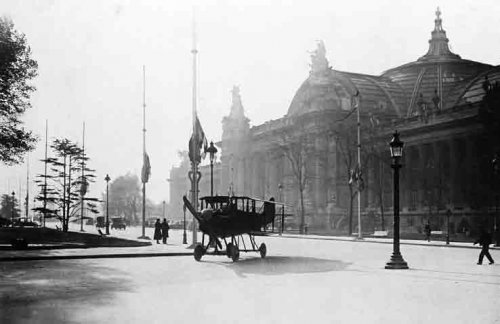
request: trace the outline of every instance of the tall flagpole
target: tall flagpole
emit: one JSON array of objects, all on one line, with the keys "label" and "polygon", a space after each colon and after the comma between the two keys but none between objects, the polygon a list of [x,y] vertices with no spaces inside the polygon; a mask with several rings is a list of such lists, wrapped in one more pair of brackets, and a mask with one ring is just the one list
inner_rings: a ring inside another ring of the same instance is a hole
[{"label": "tall flagpole", "polygon": [[[146,100],[145,91],[146,93],[145,65],[143,65],[143,131],[143,169],[145,168],[145,164],[146,160],[145,161],[146,151],[146,119],[145,115],[146,109]],[[142,181],[142,236],[138,238],[149,239],[145,234],[145,225],[146,203],[146,183],[143,178]]]},{"label": "tall flagpole", "polygon": [[80,207],[81,215],[81,227],[80,231],[82,232],[84,231],[83,227],[84,207],[84,197],[86,189],[86,182],[84,174],[85,168],[85,122],[83,122],[82,144],[82,170],[81,181],[82,181],[80,189],[81,203]]},{"label": "tall flagpole", "polygon": [[43,226],[44,228],[46,224],[47,208],[47,168],[48,160],[47,162],[48,138],[48,121],[46,118],[45,137],[45,152],[44,169],[45,167],[44,174],[44,185],[43,198],[44,196],[43,203]]},{"label": "tall flagpole", "polygon": [[359,116],[359,111],[361,107],[361,100],[359,97],[359,92],[358,95],[358,124],[357,122],[358,130],[358,172],[357,176],[358,182],[358,240],[362,240],[363,239],[363,235],[361,231],[361,122]]},{"label": "tall flagpole", "polygon": [[[193,56],[192,61],[193,74],[192,89],[192,120],[193,138],[191,151],[193,152],[192,169],[190,173],[191,177],[191,187],[192,197],[191,202],[195,210],[198,211],[198,183],[200,179],[198,169],[198,161],[199,149],[197,129],[196,125],[197,115],[197,52],[198,54],[196,40],[195,15],[193,9],[193,43],[191,52]],[[192,243],[191,247],[194,248],[197,242],[197,223],[195,218],[193,216],[192,235]]]},{"label": "tall flagpole", "polygon": [[358,239],[363,239],[362,235],[361,212],[361,181],[360,177],[361,173],[361,146],[360,125],[361,127],[360,118],[360,108],[361,104],[358,92],[357,113],[357,160],[358,166],[357,170],[358,174],[357,175],[358,197],[357,203],[358,207]]},{"label": "tall flagpole", "polygon": [[25,205],[26,209],[25,214],[26,219],[28,219],[29,213],[28,214],[29,208],[29,155],[28,153],[27,160],[27,170],[26,187],[26,198]]}]

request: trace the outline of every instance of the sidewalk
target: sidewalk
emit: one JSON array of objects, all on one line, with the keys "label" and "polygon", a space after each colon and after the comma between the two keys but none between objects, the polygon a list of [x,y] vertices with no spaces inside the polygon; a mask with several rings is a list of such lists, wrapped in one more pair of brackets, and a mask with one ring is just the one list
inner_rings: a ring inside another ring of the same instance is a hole
[{"label": "sidewalk", "polygon": [[[318,240],[330,240],[350,242],[363,243],[370,243],[393,244],[393,238],[389,237],[367,237],[360,240],[355,236],[332,236],[298,234],[288,234],[284,233],[280,237],[295,238]],[[474,245],[469,242],[454,242],[450,241],[450,244],[447,245],[445,241],[432,240],[429,242],[425,240],[415,240],[401,239],[400,242],[401,245],[416,245],[436,247],[463,248],[477,249],[479,245]],[[495,250],[500,250],[500,247],[495,247],[494,245],[490,245],[490,249]]]},{"label": "sidewalk", "polygon": [[35,246],[31,249],[23,250],[0,250],[0,262],[11,261],[53,260],[64,259],[99,258],[112,258],[149,257],[172,256],[182,256],[187,255],[191,256],[194,250],[186,248],[190,245],[174,244],[170,243],[166,245],[153,243],[153,245],[140,247],[113,247],[91,248],[77,248],[60,245],[58,246]]},{"label": "sidewalk", "polygon": [[[81,244],[62,243],[48,244],[30,244],[26,250],[17,250],[11,249],[10,245],[0,245],[0,262],[17,261],[48,260],[77,259],[92,258],[120,258],[143,257],[180,256],[189,256],[193,255],[193,250],[186,248],[191,244],[182,244],[182,233],[179,231],[170,231],[171,234],[167,244],[158,244],[153,240],[147,240],[137,239],[141,234],[139,228],[132,228],[126,231],[111,231],[111,237],[136,240],[142,242],[148,242],[153,244],[151,245],[135,247],[88,247]],[[95,232],[94,227],[88,227],[86,232],[91,233]],[[152,237],[148,230],[145,235]],[[76,231],[78,230],[75,228],[69,230]]]},{"label": "sidewalk", "polygon": [[[0,262],[17,261],[48,260],[95,258],[121,258],[144,257],[188,256],[193,256],[193,250],[189,249],[191,238],[191,233],[189,233],[188,244],[182,244],[180,231],[172,231],[173,237],[169,238],[169,242],[167,245],[161,244],[157,244],[153,241],[153,245],[138,247],[108,247],[88,248],[76,246],[71,244],[45,245],[30,245],[29,249],[25,250],[14,250],[6,245],[0,245]],[[283,235],[275,234],[270,235],[274,238],[285,238],[311,240],[327,240],[360,243],[394,244],[392,238],[380,237],[376,238],[368,237],[358,241],[357,237],[292,234],[283,233]],[[432,247],[453,248],[461,248],[478,249],[472,243],[456,242],[452,242],[448,245],[443,241],[434,241],[428,242],[424,240],[401,240],[400,245],[416,245]],[[500,248],[491,246],[490,249],[497,250]],[[198,239],[201,239],[201,233],[198,233]]]}]

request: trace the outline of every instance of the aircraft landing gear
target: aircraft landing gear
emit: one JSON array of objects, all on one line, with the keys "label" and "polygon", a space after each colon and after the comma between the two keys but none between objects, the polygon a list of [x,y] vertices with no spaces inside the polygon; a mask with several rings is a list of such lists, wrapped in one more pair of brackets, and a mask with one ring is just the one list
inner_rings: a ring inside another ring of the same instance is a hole
[{"label": "aircraft landing gear", "polygon": [[234,246],[233,243],[228,243],[226,249],[226,254],[228,258],[231,258],[232,256],[232,250]]},{"label": "aircraft landing gear", "polygon": [[237,245],[232,245],[234,244],[230,243],[227,248],[228,253],[230,256],[233,262],[235,262],[239,260],[240,253],[239,249]]},{"label": "aircraft landing gear", "polygon": [[196,261],[200,261],[202,257],[205,253],[205,250],[201,244],[197,244],[195,247],[194,252],[194,257]]},{"label": "aircraft landing gear", "polygon": [[259,253],[260,251],[261,258],[265,258],[266,257],[267,249],[265,244],[263,243],[262,243],[259,248]]}]

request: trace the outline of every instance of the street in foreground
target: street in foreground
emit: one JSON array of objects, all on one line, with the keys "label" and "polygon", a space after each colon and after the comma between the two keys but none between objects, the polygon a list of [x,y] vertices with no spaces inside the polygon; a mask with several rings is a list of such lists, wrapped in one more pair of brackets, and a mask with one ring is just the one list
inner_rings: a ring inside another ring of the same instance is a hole
[{"label": "street in foreground", "polygon": [[[141,322],[154,323],[299,323],[309,322],[322,323],[500,323],[500,301],[498,294],[500,283],[500,269],[498,265],[476,265],[479,249],[452,248],[429,246],[402,246],[402,252],[411,270],[385,270],[384,266],[390,256],[392,247],[388,244],[268,237],[260,240],[268,245],[268,257],[262,260],[257,253],[241,254],[241,261],[234,263],[224,256],[204,256],[201,262],[196,262],[192,256],[170,257],[8,262],[0,262],[0,322],[5,323],[137,323]],[[180,240],[180,231],[173,231],[172,240]],[[500,262],[500,251],[494,250],[491,255]]]}]

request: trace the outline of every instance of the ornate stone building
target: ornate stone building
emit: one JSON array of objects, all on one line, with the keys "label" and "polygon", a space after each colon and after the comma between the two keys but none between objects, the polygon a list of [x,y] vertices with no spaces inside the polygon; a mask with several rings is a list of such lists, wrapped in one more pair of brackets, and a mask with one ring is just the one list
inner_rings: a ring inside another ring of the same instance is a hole
[{"label": "ornate stone building", "polygon": [[[245,115],[238,88],[233,88],[233,99],[229,115],[223,119],[223,136],[219,144],[221,159],[216,169],[216,193],[232,193],[267,199],[272,196],[288,205],[289,211],[295,215],[289,222],[291,227],[306,223],[314,230],[327,232],[344,231],[349,227],[349,215],[358,213],[355,201],[358,187],[365,188],[361,192],[361,212],[364,232],[391,226],[392,222],[392,174],[388,147],[393,131],[398,129],[405,144],[403,166],[401,170],[401,226],[403,232],[418,232],[428,220],[434,230],[445,230],[447,210],[451,216],[450,232],[472,231],[485,224],[495,226],[495,184],[492,164],[493,153],[498,147],[498,133],[489,122],[499,112],[498,101],[487,101],[488,95],[499,91],[500,67],[464,59],[450,51],[438,8],[427,53],[415,61],[388,70],[380,75],[369,75],[334,70],[328,61],[324,44],[319,41],[317,50],[313,53],[310,74],[297,91],[284,117],[251,127]],[[356,113],[359,108],[361,136],[361,167],[357,167]],[[179,189],[171,182],[171,204],[179,199]],[[187,183],[187,167],[178,178]],[[209,182],[209,168],[203,167],[204,178]],[[352,230],[356,231],[356,217],[352,217]],[[201,185],[201,191],[209,192],[205,185]]]}]

